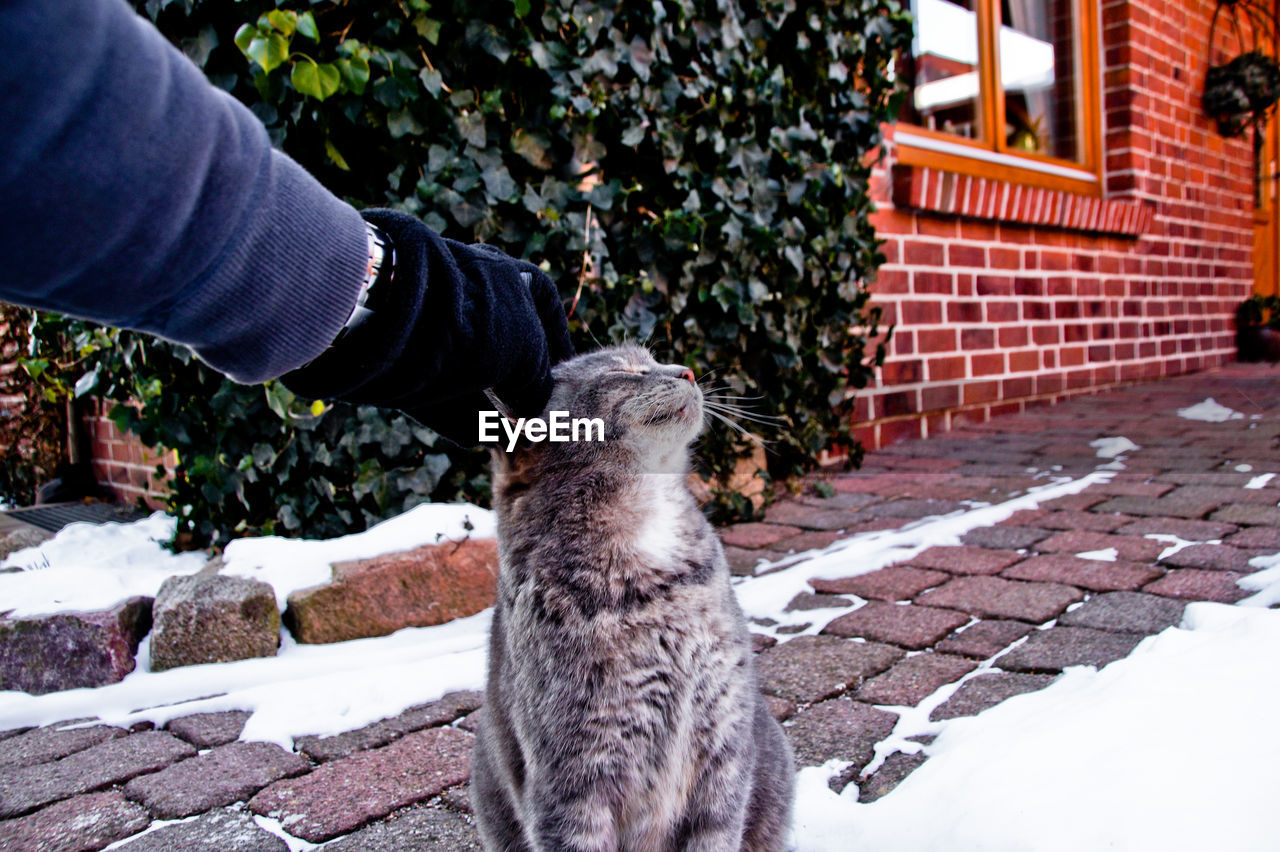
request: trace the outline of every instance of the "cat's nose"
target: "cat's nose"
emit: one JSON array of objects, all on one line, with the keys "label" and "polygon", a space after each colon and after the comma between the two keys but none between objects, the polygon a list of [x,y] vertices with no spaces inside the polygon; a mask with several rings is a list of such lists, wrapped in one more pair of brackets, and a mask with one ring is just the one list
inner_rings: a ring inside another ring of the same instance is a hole
[{"label": "cat's nose", "polygon": [[694,372],[688,366],[681,369],[680,377],[692,384],[696,384],[696,378]]}]

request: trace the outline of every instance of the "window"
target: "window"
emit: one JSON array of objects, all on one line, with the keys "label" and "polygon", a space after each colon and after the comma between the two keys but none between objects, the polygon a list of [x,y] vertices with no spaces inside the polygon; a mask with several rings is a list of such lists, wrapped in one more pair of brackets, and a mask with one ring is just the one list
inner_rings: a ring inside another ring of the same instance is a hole
[{"label": "window", "polygon": [[1097,54],[1094,32],[1095,0],[911,0],[917,27],[911,53],[901,64],[912,90],[895,134],[904,164],[929,166],[1095,195],[1100,194],[1099,169]]}]

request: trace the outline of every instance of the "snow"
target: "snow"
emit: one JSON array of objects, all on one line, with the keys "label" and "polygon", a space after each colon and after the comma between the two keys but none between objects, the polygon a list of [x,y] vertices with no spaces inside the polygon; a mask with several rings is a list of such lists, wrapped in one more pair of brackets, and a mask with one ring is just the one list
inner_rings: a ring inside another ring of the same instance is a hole
[{"label": "snow", "polygon": [[166,576],[196,573],[207,563],[204,553],[173,554],[161,545],[172,538],[176,520],[159,512],[144,520],[130,524],[111,523],[99,525],[78,522],[65,527],[57,536],[37,546],[12,553],[0,567],[20,570],[0,575],[0,611],[9,610],[12,617],[62,612],[102,610],[135,595],[154,596]]},{"label": "snow", "polygon": [[1112,459],[1137,450],[1141,448],[1126,437],[1104,437],[1091,442],[1089,446],[1096,449],[1096,457]]},{"label": "snow", "polygon": [[1177,410],[1178,417],[1190,420],[1219,423],[1229,420],[1243,419],[1244,415],[1220,404],[1210,397],[1192,406]]},{"label": "snow", "polygon": [[1116,562],[1118,558],[1118,551],[1115,547],[1098,550],[1083,552],[1076,554],[1077,557],[1096,561]]},{"label": "snow", "polygon": [[[1130,656],[1100,670],[1071,668],[1046,689],[1014,697],[976,716],[930,723],[927,715],[968,679],[1000,668],[998,656],[912,708],[885,708],[901,714],[892,736],[878,746],[872,769],[894,750],[923,750],[930,759],[892,792],[875,803],[859,804],[855,784],[837,796],[826,782],[846,766],[837,762],[799,770],[795,846],[801,852],[826,852],[854,848],[900,852],[1110,850],[1273,850],[1280,820],[1273,798],[1280,789],[1280,737],[1274,736],[1280,679],[1265,674],[1280,650],[1280,586],[1280,553],[1252,559],[1257,571],[1238,580],[1253,595],[1238,605],[1191,603],[1181,624],[1143,641]],[[436,627],[403,630],[390,636],[328,645],[298,646],[286,633],[278,657],[149,672],[149,642],[140,645],[137,670],[116,685],[37,696],[0,691],[0,729],[93,717],[120,726],[230,708],[253,711],[241,738],[291,744],[296,736],[351,730],[458,689],[483,689],[489,612]],[[0,600],[25,612],[104,605],[157,586],[161,575],[199,570],[204,557],[174,555],[160,547],[173,520],[155,516],[137,524],[68,529],[40,548],[17,553],[4,564],[25,569],[0,576]],[[737,581],[735,589],[748,617],[775,620],[772,630],[804,620],[824,624],[823,612],[785,613],[785,604],[813,578],[864,574],[937,545],[956,544],[967,531],[1000,522],[1016,512],[1111,480],[1119,457],[1134,448],[1113,440],[1096,447],[1108,463],[1087,476],[1050,482],[1015,498],[917,522],[900,529],[857,534],[822,550],[799,555],[771,574]],[[225,570],[270,581],[279,595],[326,578],[328,563],[403,549],[443,537],[493,535],[493,516],[472,506],[424,507],[365,533],[326,542],[239,540],[227,549]],[[1163,558],[1195,542],[1155,533],[1147,537],[1167,543]],[[295,849],[309,848],[275,824],[272,829]],[[927,747],[907,739],[922,734],[937,735]],[[1116,558],[1111,548],[1078,555]]]},{"label": "snow", "polygon": [[1275,473],[1265,473],[1251,478],[1249,482],[1243,486],[1245,489],[1254,490],[1259,490],[1265,487],[1276,475]]},{"label": "snow", "polygon": [[1182,625],[1144,640],[1129,657],[1096,671],[1086,667],[1071,668],[1048,688],[1009,699],[981,714],[943,722],[937,740],[925,749],[931,758],[890,794],[871,804],[859,804],[851,790],[837,797],[824,783],[835,767],[801,770],[796,839],[801,852],[847,849],[891,849],[899,852],[1109,850],[1273,850],[1280,820],[1273,798],[1280,787],[1280,739],[1267,733],[1275,729],[1274,708],[1280,700],[1280,679],[1262,676],[1260,665],[1280,654],[1280,613],[1209,603],[1188,605]]}]

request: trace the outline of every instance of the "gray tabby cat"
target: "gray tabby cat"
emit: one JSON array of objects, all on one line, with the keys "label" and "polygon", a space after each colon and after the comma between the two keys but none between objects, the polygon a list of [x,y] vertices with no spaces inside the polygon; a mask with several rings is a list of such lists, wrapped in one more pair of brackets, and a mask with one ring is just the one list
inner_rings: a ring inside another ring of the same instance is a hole
[{"label": "gray tabby cat", "polygon": [[527,444],[510,455],[495,452],[494,501],[498,516],[501,572],[491,635],[485,712],[472,763],[472,804],[486,849],[496,850],[784,850],[795,791],[790,747],[758,690],[747,626],[729,584],[729,573],[720,543],[684,485],[690,445],[702,428],[702,397],[690,371],[677,365],[658,365],[644,348],[623,345],[583,355],[557,366],[549,410],[605,420],[605,442]]}]

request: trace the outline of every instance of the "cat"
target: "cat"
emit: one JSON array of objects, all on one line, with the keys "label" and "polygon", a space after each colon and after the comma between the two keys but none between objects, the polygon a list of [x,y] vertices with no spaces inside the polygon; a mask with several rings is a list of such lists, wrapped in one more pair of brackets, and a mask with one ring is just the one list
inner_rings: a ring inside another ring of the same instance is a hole
[{"label": "cat", "polygon": [[669,850],[785,850],[790,827],[795,778],[790,746],[759,692],[747,625],[731,589],[722,545],[685,486],[691,444],[703,426],[703,400],[691,371],[679,365],[660,365],[641,347],[626,344],[580,355],[553,368],[554,387],[547,409],[605,421],[605,441],[527,443],[512,453],[494,452],[494,492],[501,570],[491,633],[485,710],[473,756],[472,807],[486,850],[662,852]]}]

